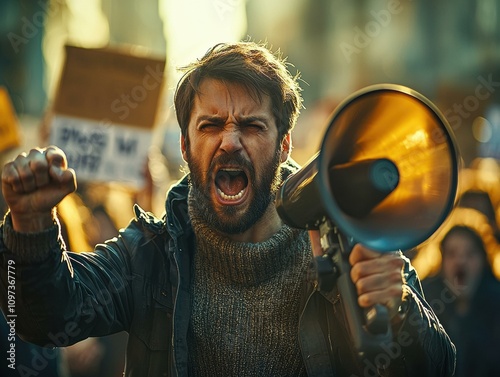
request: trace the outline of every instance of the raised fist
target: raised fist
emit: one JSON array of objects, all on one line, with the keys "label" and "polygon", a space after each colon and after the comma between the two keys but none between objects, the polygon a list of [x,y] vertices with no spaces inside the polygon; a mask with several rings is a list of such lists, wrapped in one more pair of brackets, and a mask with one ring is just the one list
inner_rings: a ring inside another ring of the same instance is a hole
[{"label": "raised fist", "polygon": [[51,226],[53,222],[52,213],[53,208],[67,195],[76,190],[76,179],[75,172],[67,166],[67,160],[63,151],[57,147],[51,146],[46,148],[39,148],[31,149],[29,153],[21,153],[12,161],[5,164],[2,173],[2,190],[4,198],[10,210],[14,229],[19,232],[35,232],[43,230]]}]

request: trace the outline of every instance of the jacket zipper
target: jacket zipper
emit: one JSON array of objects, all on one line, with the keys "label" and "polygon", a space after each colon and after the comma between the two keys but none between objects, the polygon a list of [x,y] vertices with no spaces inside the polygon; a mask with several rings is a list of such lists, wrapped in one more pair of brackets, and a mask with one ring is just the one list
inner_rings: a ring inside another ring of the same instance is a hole
[{"label": "jacket zipper", "polygon": [[[180,287],[180,274],[179,263],[175,252],[173,253],[174,260],[176,264],[177,278],[177,287],[175,297],[175,302],[172,320],[172,328],[173,332],[172,339],[172,348],[173,358],[174,370],[177,377],[179,375],[176,360],[177,359],[176,354],[175,339],[176,341],[176,331],[177,327],[175,323],[176,323],[176,314],[178,310],[178,298]],[[175,247],[176,251],[178,249],[177,242],[173,241],[176,243]]]}]

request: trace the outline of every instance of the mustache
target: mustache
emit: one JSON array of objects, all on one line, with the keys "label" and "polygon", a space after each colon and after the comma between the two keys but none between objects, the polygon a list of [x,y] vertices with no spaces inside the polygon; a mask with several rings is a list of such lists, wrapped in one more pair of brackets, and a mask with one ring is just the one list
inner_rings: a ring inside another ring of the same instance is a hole
[{"label": "mustache", "polygon": [[229,155],[225,154],[217,157],[212,160],[208,168],[207,174],[211,175],[216,173],[220,166],[230,165],[242,167],[244,171],[249,173],[253,181],[255,175],[255,171],[252,163],[247,160],[240,155]]}]

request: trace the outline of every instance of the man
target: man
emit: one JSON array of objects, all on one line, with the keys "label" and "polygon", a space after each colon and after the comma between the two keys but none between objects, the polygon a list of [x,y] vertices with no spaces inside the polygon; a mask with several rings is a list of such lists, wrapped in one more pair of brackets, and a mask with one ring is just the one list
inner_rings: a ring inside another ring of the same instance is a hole
[{"label": "man", "polygon": [[262,46],[249,42],[216,45],[200,60],[188,67],[176,90],[175,106],[181,133],[181,149],[191,172],[169,190],[166,203],[166,216],[160,220],[136,207],[136,217],[118,237],[96,247],[95,252],[74,254],[65,251],[58,235],[59,229],[53,207],[76,187],[74,172],[66,166],[64,154],[55,147],[31,151],[28,155],[21,155],[4,167],[1,184],[10,210],[0,231],[3,261],[1,303],[4,312],[8,309],[5,287],[7,261],[14,258],[17,270],[17,330],[28,340],[39,344],[63,346],[91,336],[99,336],[123,330],[130,332],[125,376],[331,376],[376,375],[378,365],[382,375],[451,376],[454,368],[454,347],[433,313],[422,297],[416,274],[399,253],[381,255],[356,244],[351,254],[352,274],[362,308],[382,303],[391,309],[394,340],[380,358],[384,363],[361,362],[351,346],[341,301],[335,292],[320,292],[308,274],[312,249],[315,255],[321,254],[317,234],[290,228],[282,223],[272,202],[281,180],[298,168],[289,158],[292,144],[290,134],[300,110],[301,100],[297,78],[290,75],[283,60]]}]

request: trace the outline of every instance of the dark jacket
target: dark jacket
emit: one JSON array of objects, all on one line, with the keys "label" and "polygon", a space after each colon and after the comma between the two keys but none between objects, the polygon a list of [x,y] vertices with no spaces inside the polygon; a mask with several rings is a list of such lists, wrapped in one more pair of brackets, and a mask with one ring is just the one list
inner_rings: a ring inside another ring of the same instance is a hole
[{"label": "dark jacket", "polygon": [[[191,302],[189,290],[194,239],[187,211],[188,180],[184,178],[169,191],[166,204],[166,216],[162,221],[135,206],[136,218],[115,238],[97,246],[93,253],[73,253],[64,251],[57,225],[45,232],[24,238],[12,231],[8,217],[0,229],[1,284],[0,289],[0,303],[5,314],[8,310],[7,289],[7,262],[17,256],[8,250],[35,249],[43,257],[34,264],[19,259],[15,262],[17,330],[25,340],[44,346],[66,346],[90,336],[100,336],[124,330],[129,333],[125,375],[130,377],[165,376],[187,376],[188,345],[187,338]],[[298,337],[307,371],[309,376],[373,376],[375,372],[373,363],[357,361],[347,334],[341,298],[334,291],[323,295],[310,280],[304,279],[302,312]],[[422,298],[420,284],[413,269],[408,263],[405,267],[409,295],[406,301],[408,310],[406,318],[394,336],[394,341],[387,345],[387,354],[378,358],[391,361],[383,376],[451,376],[454,366],[454,347],[433,313]]]},{"label": "dark jacket", "polygon": [[452,340],[456,346],[457,355],[456,372],[456,377],[495,377],[500,376],[500,364],[499,360],[500,342],[500,283],[490,270],[486,270],[474,295],[470,300],[469,309],[466,313],[460,314],[457,307],[461,295],[446,285],[441,275],[425,279],[422,284],[426,298],[435,310],[436,314]]}]

